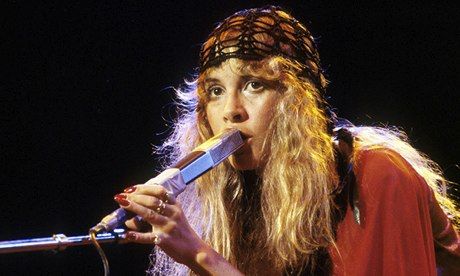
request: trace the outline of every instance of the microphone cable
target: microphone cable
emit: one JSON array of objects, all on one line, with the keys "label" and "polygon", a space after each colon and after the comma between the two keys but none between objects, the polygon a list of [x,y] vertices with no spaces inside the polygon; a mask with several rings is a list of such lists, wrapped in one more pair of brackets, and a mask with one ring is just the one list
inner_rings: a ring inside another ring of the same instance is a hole
[{"label": "microphone cable", "polygon": [[105,253],[97,240],[96,236],[96,232],[90,230],[89,232],[89,236],[92,243],[95,247],[100,257],[103,264],[104,270],[104,276],[109,276],[110,274],[110,272],[109,263]]}]

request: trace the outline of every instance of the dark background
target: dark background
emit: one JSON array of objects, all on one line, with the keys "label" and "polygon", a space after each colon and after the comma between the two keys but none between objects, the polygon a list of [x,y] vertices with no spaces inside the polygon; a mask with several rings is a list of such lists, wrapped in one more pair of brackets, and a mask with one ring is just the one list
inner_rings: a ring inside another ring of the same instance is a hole
[{"label": "dark background", "polygon": [[[50,236],[55,233],[82,235],[104,215],[118,206],[111,199],[126,186],[147,181],[159,168],[158,157],[152,154],[152,145],[159,145],[168,131],[173,113],[171,87],[179,85],[194,72],[200,45],[216,22],[238,10],[270,3],[265,1],[188,1],[93,1],[89,3],[78,1],[51,1],[30,3],[19,1],[2,1],[0,25],[2,122],[1,133],[1,203],[0,240]],[[331,82],[329,93],[340,115],[358,124],[393,125],[400,127],[408,133],[415,147],[426,153],[439,163],[450,180],[460,182],[459,161],[458,69],[459,27],[457,8],[454,4],[405,4],[400,1],[388,1],[384,4],[359,4],[355,1],[325,4],[319,1],[272,1],[291,10],[296,17],[310,26],[319,43],[323,66],[327,71]],[[1,274],[102,274],[102,266],[94,247],[72,247],[57,254],[50,252],[21,253],[0,256]],[[150,247],[137,245],[105,246],[114,275],[143,274]]]}]

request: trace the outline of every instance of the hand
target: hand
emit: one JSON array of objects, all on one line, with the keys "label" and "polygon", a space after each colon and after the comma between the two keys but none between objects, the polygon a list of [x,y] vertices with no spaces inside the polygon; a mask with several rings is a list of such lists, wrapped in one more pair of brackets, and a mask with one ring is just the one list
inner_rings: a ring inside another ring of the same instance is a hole
[{"label": "hand", "polygon": [[127,238],[133,242],[150,244],[154,243],[162,248],[162,250],[178,262],[189,266],[193,266],[199,253],[205,251],[209,250],[209,246],[197,235],[188,222],[180,205],[172,195],[168,194],[166,189],[159,185],[138,185],[125,189],[124,193],[116,195],[114,199],[119,203],[121,207],[138,215],[146,222],[152,226],[150,232],[139,232],[142,228],[138,219],[134,218],[127,221],[126,226],[134,231],[127,232]]}]

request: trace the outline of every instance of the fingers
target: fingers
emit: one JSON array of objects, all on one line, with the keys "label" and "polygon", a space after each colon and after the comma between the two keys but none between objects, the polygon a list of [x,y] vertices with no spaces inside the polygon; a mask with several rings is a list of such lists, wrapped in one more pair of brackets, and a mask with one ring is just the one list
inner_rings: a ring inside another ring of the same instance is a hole
[{"label": "fingers", "polygon": [[151,209],[164,216],[171,216],[174,212],[174,208],[171,204],[167,204],[162,200],[156,197],[139,194],[126,194],[128,200],[135,202],[147,208]]},{"label": "fingers", "polygon": [[135,217],[131,219],[126,221],[125,224],[128,228],[134,230],[138,232],[144,232],[151,231],[152,227],[152,225],[143,220],[140,216],[135,216]]},{"label": "fingers", "polygon": [[126,238],[132,242],[150,244],[160,244],[172,229],[177,226],[176,220],[181,217],[181,209],[180,204],[176,203],[175,197],[166,190],[163,186],[157,185],[147,185],[143,184],[126,188],[123,193],[117,195],[113,198],[120,204],[122,208],[139,215],[125,222],[126,226],[134,231],[127,232]]},{"label": "fingers", "polygon": [[[114,197],[114,200],[118,202],[121,207],[138,215],[142,217],[145,221],[155,225],[162,225],[167,222],[167,218],[164,216],[158,213],[152,209],[146,207],[134,201],[129,199],[125,194],[119,194]],[[166,208],[166,205],[163,207]]]},{"label": "fingers", "polygon": [[143,195],[153,196],[158,198],[169,204],[173,204],[177,203],[173,195],[166,190],[163,186],[159,185],[147,185],[143,184],[141,185],[137,185],[130,187],[126,188],[123,193],[134,194],[145,194]]},{"label": "fingers", "polygon": [[145,233],[131,231],[126,234],[126,238],[130,241],[136,243],[162,245],[161,244],[164,240],[166,238],[166,234],[162,233],[147,232]]}]

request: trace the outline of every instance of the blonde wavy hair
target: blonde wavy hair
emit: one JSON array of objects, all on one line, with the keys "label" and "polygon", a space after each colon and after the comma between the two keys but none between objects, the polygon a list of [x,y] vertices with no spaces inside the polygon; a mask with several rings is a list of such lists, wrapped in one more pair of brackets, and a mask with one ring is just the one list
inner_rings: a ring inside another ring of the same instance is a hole
[{"label": "blonde wavy hair", "polygon": [[[182,204],[190,222],[205,241],[231,263],[245,273],[258,274],[257,268],[261,262],[275,271],[284,272],[308,267],[312,272],[317,268],[321,252],[325,252],[334,245],[334,191],[338,183],[332,136],[328,128],[331,118],[325,114],[325,103],[321,94],[327,83],[316,64],[309,64],[310,70],[321,76],[321,87],[316,87],[313,81],[299,76],[304,67],[296,62],[276,55],[260,61],[244,61],[229,58],[224,64],[231,66],[236,73],[255,77],[276,84],[279,94],[278,104],[273,109],[273,119],[268,128],[262,151],[264,167],[260,168],[258,181],[245,186],[243,173],[235,170],[226,161],[197,180],[195,188],[189,187],[181,197]],[[186,83],[188,88],[176,90],[178,113],[172,134],[158,150],[161,154],[168,152],[169,159],[164,166],[174,163],[213,135],[206,117],[205,107],[208,101],[203,81],[213,68],[209,68],[193,81]],[[447,197],[445,188],[447,183],[436,164],[411,146],[402,132],[385,128],[349,126],[349,130],[353,133],[356,141],[352,159],[361,150],[383,147],[396,151],[409,162],[435,192],[436,198],[454,221],[458,221],[459,215],[452,200]],[[162,264],[176,275],[181,269],[171,270],[171,264]],[[223,35],[238,36],[237,32]],[[173,261],[165,257],[164,263]],[[284,13],[279,16],[290,16]]]},{"label": "blonde wavy hair", "polygon": [[[233,169],[227,161],[199,179],[196,185],[201,204],[203,223],[202,236],[217,251],[245,273],[256,273],[250,270],[261,260],[280,271],[306,264],[314,267],[316,261],[314,252],[320,248],[325,249],[334,241],[332,218],[333,199],[330,195],[338,181],[335,165],[333,144],[327,130],[328,119],[319,107],[322,100],[314,86],[309,82],[298,78],[296,74],[301,70],[299,66],[281,57],[272,57],[260,62],[241,62],[232,58],[226,62],[242,75],[249,75],[278,84],[280,96],[277,106],[273,108],[273,119],[269,127],[263,146],[263,153],[265,165],[260,172],[260,180],[257,187],[248,187],[244,185],[241,173]],[[203,86],[203,82],[206,72],[191,84],[191,89],[178,92],[181,110],[174,132],[164,146],[173,150],[175,158],[181,158],[192,149],[213,135],[206,118],[205,107],[208,99]],[[248,221],[252,222],[248,225],[242,225]],[[252,250],[257,247],[264,250]]]},{"label": "blonde wavy hair", "polygon": [[[225,258],[242,271],[249,274],[257,274],[257,264],[262,260],[278,271],[307,266],[314,270],[318,261],[316,251],[335,246],[333,221],[334,203],[333,192],[338,182],[332,137],[326,128],[329,119],[321,108],[323,100],[317,89],[307,80],[296,75],[302,69],[293,62],[281,57],[271,57],[261,61],[240,61],[232,58],[226,62],[242,75],[249,75],[278,84],[280,95],[279,103],[273,109],[273,119],[268,129],[263,148],[265,165],[260,171],[260,180],[254,188],[245,186],[241,172],[236,171],[226,161],[196,181],[196,187],[185,194],[183,205],[188,216],[203,239]],[[438,201],[453,221],[458,224],[459,214],[452,200],[447,197],[445,180],[437,164],[411,146],[403,132],[389,128],[348,126],[356,140],[353,156],[363,150],[381,148],[391,149],[399,153],[425,180],[433,190]],[[212,68],[202,74],[194,81],[188,83],[188,89],[177,90],[179,113],[173,133],[160,149],[163,153],[168,151],[172,157],[166,165],[172,164],[213,135],[206,118],[205,109],[207,98],[202,81]]]}]

